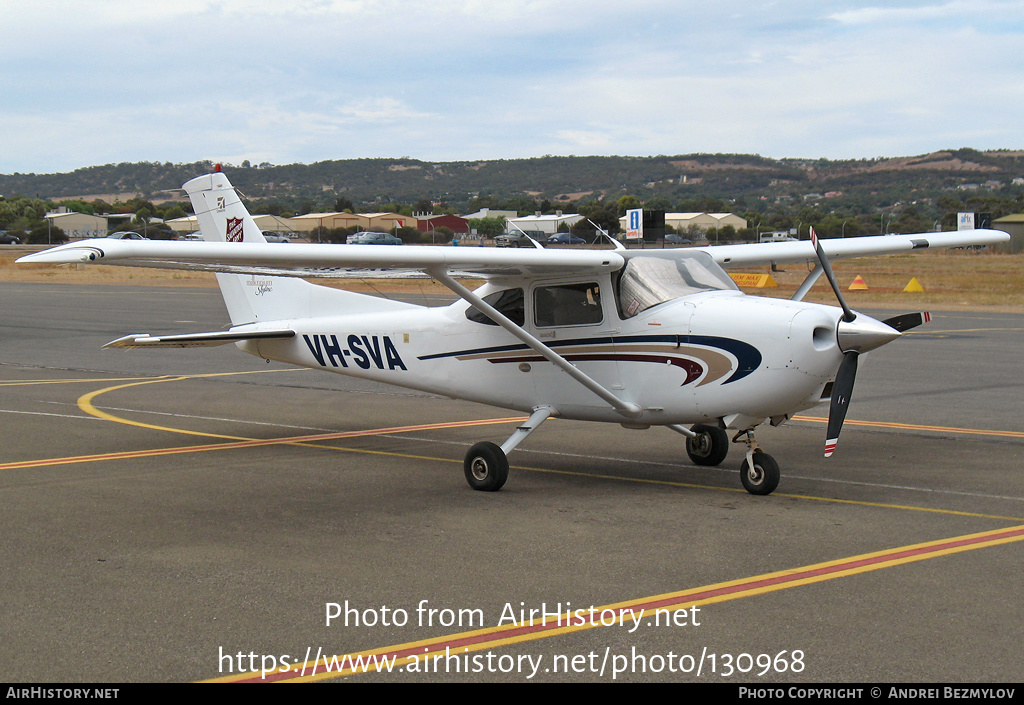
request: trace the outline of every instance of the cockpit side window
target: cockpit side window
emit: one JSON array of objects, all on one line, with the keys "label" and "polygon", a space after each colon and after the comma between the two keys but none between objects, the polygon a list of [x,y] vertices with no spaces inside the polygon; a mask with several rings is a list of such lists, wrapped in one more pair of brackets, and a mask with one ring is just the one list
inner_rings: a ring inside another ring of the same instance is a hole
[{"label": "cockpit side window", "polygon": [[[525,321],[524,300],[524,290],[519,288],[498,291],[484,297],[483,301],[492,306],[518,326],[523,326]],[[467,320],[488,325],[498,325],[481,311],[471,306],[466,311]]]},{"label": "cockpit side window", "polygon": [[539,287],[534,290],[534,322],[537,327],[584,325],[600,324],[603,320],[599,285],[595,282],[587,283],[556,285]]}]

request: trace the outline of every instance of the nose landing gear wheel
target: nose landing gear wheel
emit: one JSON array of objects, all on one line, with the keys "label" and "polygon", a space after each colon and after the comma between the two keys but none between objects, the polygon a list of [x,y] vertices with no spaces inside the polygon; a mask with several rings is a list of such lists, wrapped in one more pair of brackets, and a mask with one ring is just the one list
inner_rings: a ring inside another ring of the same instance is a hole
[{"label": "nose landing gear wheel", "polygon": [[480,442],[471,447],[464,460],[464,470],[467,481],[474,490],[485,491],[498,491],[507,481],[509,467],[507,457],[500,447],[490,442]]},{"label": "nose landing gear wheel", "polygon": [[780,471],[777,463],[772,456],[756,450],[752,455],[753,461],[753,466],[745,459],[740,469],[742,485],[750,493],[756,495],[767,495],[771,493],[777,488],[780,477]]}]

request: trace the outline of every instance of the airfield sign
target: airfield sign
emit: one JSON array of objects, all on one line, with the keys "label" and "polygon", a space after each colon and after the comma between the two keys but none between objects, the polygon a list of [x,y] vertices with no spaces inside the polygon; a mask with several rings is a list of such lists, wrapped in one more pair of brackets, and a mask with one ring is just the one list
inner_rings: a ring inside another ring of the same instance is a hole
[{"label": "airfield sign", "polygon": [[626,240],[637,240],[643,238],[643,209],[631,209],[626,211]]}]

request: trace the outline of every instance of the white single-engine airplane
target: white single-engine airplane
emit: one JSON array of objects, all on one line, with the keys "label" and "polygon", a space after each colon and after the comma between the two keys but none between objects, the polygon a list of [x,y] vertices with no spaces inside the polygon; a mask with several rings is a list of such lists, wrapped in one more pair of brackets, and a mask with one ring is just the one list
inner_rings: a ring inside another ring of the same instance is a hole
[{"label": "white single-engine airplane", "polygon": [[[212,346],[230,343],[255,356],[521,411],[530,416],[501,446],[488,442],[475,443],[464,458],[465,477],[474,490],[496,491],[507,482],[509,453],[550,417],[617,423],[632,430],[663,426],[685,436],[688,455],[696,465],[718,465],[725,459],[731,442],[747,446],[740,479],[751,494],[770,494],[779,482],[779,465],[757,445],[753,430],[765,421],[777,426],[799,412],[831,398],[825,455],[833,453],[852,393],[858,357],[928,320],[927,314],[911,313],[879,321],[849,310],[831,273],[830,259],[902,252],[924,248],[994,244],[1008,240],[1007,233],[988,230],[659,250],[572,250],[309,245],[268,244],[228,180],[219,170],[186,183],[205,242],[177,242],[94,239],[70,243],[20,258],[18,262],[93,263],[215,271],[232,324],[227,330],[183,335],[130,335],[107,344],[119,348]],[[383,270],[431,276],[461,298],[452,305],[430,308],[316,285],[299,278],[373,276]],[[791,301],[744,295],[722,268],[797,262],[816,263]],[[828,277],[842,308],[801,301],[822,271]],[[473,292],[456,277],[486,280]]]}]

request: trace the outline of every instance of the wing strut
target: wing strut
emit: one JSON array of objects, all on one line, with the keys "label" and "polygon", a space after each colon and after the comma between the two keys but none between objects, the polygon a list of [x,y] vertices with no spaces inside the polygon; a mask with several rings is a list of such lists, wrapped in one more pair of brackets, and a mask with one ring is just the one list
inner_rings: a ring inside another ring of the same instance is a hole
[{"label": "wing strut", "polygon": [[798,289],[790,299],[794,301],[802,301],[810,289],[824,271],[824,270],[819,262],[808,274]]},{"label": "wing strut", "polygon": [[643,410],[638,405],[622,400],[555,352],[549,347],[498,311],[449,275],[447,271],[439,269],[430,269],[429,273],[440,282],[532,349],[563,370],[582,385],[608,403],[620,413],[629,418],[637,418]]}]

